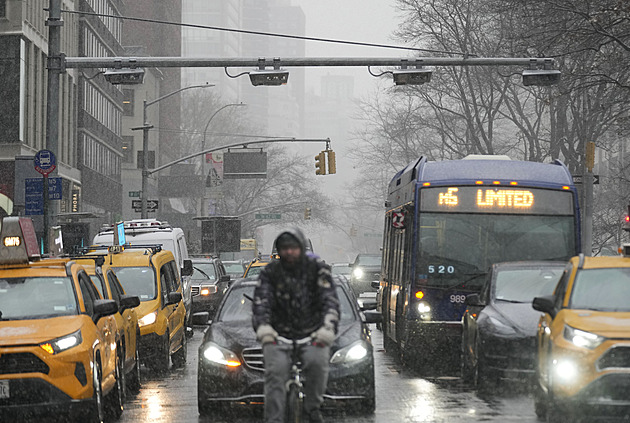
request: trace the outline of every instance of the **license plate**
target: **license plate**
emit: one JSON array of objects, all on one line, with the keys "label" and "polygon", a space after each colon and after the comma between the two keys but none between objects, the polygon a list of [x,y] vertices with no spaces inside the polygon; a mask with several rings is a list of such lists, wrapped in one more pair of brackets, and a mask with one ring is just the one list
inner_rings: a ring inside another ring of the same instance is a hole
[{"label": "license plate", "polygon": [[0,399],[6,399],[10,397],[9,386],[9,380],[0,380]]}]

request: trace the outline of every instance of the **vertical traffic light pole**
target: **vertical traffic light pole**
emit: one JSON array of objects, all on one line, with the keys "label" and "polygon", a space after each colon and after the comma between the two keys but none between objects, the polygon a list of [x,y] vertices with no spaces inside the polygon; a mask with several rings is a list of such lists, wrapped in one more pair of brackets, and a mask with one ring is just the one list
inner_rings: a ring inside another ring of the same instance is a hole
[{"label": "vertical traffic light pole", "polygon": [[[60,84],[59,79],[60,75],[64,70],[65,58],[61,53],[61,28],[63,25],[61,18],[61,0],[49,0],[48,17],[46,24],[48,28],[47,84],[47,98],[46,135],[46,149],[51,151],[54,155],[58,153],[59,119],[59,94]],[[44,251],[48,252],[48,235],[49,228],[55,225],[56,219],[56,207],[50,203],[47,195],[48,179],[44,179],[44,214],[43,218],[44,224],[43,241]]]},{"label": "vertical traffic light pole", "polygon": [[586,143],[584,174],[583,179],[584,205],[583,211],[584,211],[582,230],[583,240],[582,252],[587,256],[592,256],[593,220],[593,181],[594,183],[593,173],[595,150],[595,143],[593,142]]}]

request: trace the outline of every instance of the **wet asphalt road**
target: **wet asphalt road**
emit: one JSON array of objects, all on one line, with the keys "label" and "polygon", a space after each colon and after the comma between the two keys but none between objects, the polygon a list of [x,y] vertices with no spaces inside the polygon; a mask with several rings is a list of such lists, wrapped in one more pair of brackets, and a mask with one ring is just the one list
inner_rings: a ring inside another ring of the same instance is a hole
[{"label": "wet asphalt road", "polygon": [[[525,389],[519,389],[516,383],[504,384],[487,398],[478,396],[475,392],[463,385],[456,374],[431,377],[423,377],[402,368],[395,358],[385,352],[382,347],[382,333],[374,328],[373,341],[375,347],[376,411],[373,416],[350,415],[325,413],[326,422],[360,423],[425,422],[537,422],[533,406],[533,401]],[[206,422],[229,423],[262,422],[262,409],[247,411],[205,419],[200,417],[197,412],[196,383],[197,349],[201,342],[203,328],[196,328],[193,336],[189,341],[187,368],[172,370],[165,376],[159,377],[143,368],[143,388],[139,394],[128,399],[120,422]]]}]

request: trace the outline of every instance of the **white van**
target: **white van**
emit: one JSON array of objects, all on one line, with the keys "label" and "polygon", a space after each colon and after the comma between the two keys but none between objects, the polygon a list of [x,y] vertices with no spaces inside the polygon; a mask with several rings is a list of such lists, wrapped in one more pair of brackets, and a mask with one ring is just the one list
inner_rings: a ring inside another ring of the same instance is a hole
[{"label": "white van", "polygon": [[[172,252],[179,269],[179,274],[182,284],[187,326],[191,328],[190,321],[192,305],[191,289],[190,278],[193,272],[192,263],[189,258],[188,251],[184,234],[182,228],[174,228],[165,221],[159,221],[155,219],[134,219],[136,220],[124,221],[125,240],[127,244],[136,245],[150,245],[161,244],[163,249]],[[98,234],[93,238],[93,244],[100,245],[112,245],[114,241],[113,235],[115,225],[102,227]]]}]

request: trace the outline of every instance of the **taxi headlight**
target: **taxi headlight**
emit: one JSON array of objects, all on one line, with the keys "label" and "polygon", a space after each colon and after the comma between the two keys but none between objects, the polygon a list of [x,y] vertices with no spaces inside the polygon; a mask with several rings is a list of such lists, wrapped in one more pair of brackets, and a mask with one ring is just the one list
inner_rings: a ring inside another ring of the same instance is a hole
[{"label": "taxi headlight", "polygon": [[68,335],[54,339],[45,343],[40,344],[40,347],[50,354],[56,354],[65,351],[82,343],[81,331],[77,329],[77,331]]},{"label": "taxi headlight", "polygon": [[153,311],[153,312],[147,314],[140,319],[138,321],[139,326],[141,327],[149,325],[155,323],[157,319],[157,311]]},{"label": "taxi headlight", "polygon": [[590,349],[594,349],[604,342],[605,338],[596,334],[584,331],[565,325],[564,332],[564,338],[572,342],[576,346]]},{"label": "taxi headlight", "polygon": [[553,360],[553,369],[554,379],[557,383],[564,384],[569,384],[574,382],[578,374],[578,369],[576,365],[573,361],[566,359],[561,359],[559,360]]},{"label": "taxi headlight", "polygon": [[229,367],[237,367],[241,365],[241,363],[236,354],[231,351],[221,347],[211,342],[204,347],[203,351],[203,355],[206,360],[211,362],[217,364],[223,365]]},{"label": "taxi headlight", "polygon": [[351,363],[364,359],[368,354],[368,350],[362,341],[358,341],[337,351],[330,360],[330,363],[336,364],[339,363]]},{"label": "taxi headlight", "polygon": [[355,268],[352,273],[355,279],[360,279],[363,277],[364,273],[362,269],[360,268]]}]

